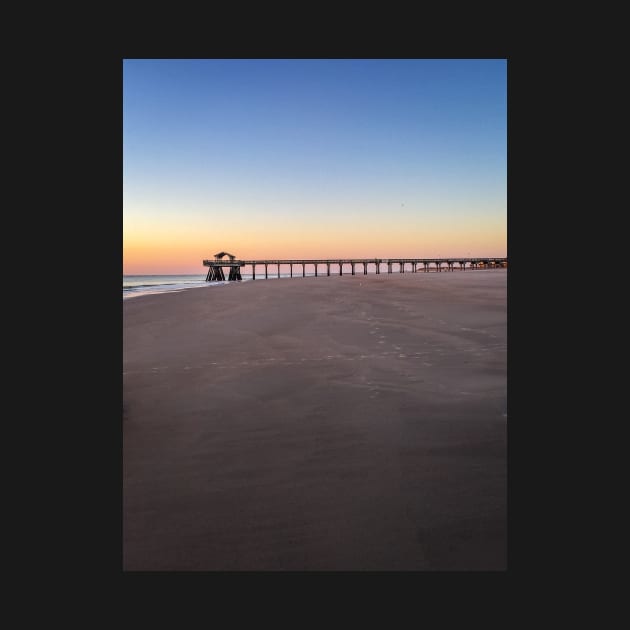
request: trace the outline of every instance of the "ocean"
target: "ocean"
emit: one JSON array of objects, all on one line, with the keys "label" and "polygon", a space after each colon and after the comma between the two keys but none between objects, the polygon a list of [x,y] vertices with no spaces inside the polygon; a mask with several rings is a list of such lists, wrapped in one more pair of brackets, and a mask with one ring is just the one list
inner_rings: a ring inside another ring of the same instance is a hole
[{"label": "ocean", "polygon": [[[201,274],[185,275],[123,275],[123,299],[144,295],[173,292],[196,288],[209,288],[218,287],[228,284],[228,282],[205,282],[207,271]],[[278,271],[275,265],[269,264],[268,279],[272,280],[278,278]],[[256,281],[265,280],[264,273],[264,266],[257,266]],[[301,265],[294,265],[293,278],[303,277]],[[305,277],[315,276],[313,265],[309,265],[310,270],[306,270]],[[326,276],[326,267],[320,264],[318,276]],[[242,273],[242,281],[252,281],[252,274]],[[338,276],[338,267],[336,263],[331,268],[331,276]],[[357,264],[356,275],[363,275],[363,267]],[[291,277],[290,273],[281,271],[279,278],[287,278]],[[349,265],[344,265],[344,275],[350,275]],[[368,275],[373,275],[375,271],[373,266],[368,268]],[[392,273],[400,273],[396,262]],[[411,273],[408,265],[405,273]],[[381,268],[381,274],[385,273],[385,269]],[[430,273],[435,273],[436,269],[431,269]],[[225,269],[226,276],[229,271]],[[471,269],[466,272],[471,274]],[[423,273],[419,268],[418,272]],[[288,266],[283,264],[283,268]]]},{"label": "ocean", "polygon": [[[176,292],[189,289],[218,287],[229,283],[227,282],[205,282],[207,272],[197,275],[123,275],[123,299],[126,299],[143,295]],[[270,265],[269,274],[269,280],[277,278],[277,271],[274,267],[273,272]],[[265,279],[263,274],[257,267],[256,281]],[[252,274],[242,274],[242,281],[252,281]],[[279,277],[290,277],[290,273],[281,273]],[[307,272],[306,277],[314,276],[314,272]],[[294,269],[294,277],[301,276],[301,269],[298,275]],[[319,275],[322,275],[320,267]]]}]

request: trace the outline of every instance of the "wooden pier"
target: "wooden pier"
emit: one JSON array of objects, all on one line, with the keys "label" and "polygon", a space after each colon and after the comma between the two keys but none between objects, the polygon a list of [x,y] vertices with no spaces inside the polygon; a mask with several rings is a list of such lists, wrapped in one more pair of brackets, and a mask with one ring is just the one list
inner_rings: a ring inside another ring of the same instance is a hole
[{"label": "wooden pier", "polygon": [[241,272],[242,267],[252,266],[252,279],[256,280],[256,267],[264,268],[264,277],[269,278],[269,266],[277,267],[277,277],[280,278],[280,265],[290,266],[290,277],[293,277],[293,266],[302,266],[302,277],[306,277],[306,267],[313,265],[316,277],[320,266],[326,271],[327,276],[331,276],[331,268],[338,267],[338,275],[343,275],[343,266],[350,267],[350,275],[356,275],[357,269],[367,275],[369,265],[374,265],[376,275],[381,273],[381,266],[385,264],[386,272],[392,274],[396,265],[398,273],[405,273],[407,267],[410,272],[415,273],[419,271],[430,272],[454,271],[457,264],[457,269],[463,271],[467,268],[472,269],[490,269],[507,267],[507,257],[493,258],[484,257],[464,258],[425,258],[355,259],[287,259],[237,260],[235,256],[226,252],[220,252],[212,259],[203,259],[203,265],[210,268],[205,281],[226,281],[224,268],[229,268],[228,281],[242,281]]}]

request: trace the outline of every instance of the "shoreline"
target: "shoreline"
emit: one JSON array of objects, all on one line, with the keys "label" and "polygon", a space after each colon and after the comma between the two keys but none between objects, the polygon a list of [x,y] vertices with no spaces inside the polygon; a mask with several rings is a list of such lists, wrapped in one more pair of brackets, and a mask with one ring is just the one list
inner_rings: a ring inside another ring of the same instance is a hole
[{"label": "shoreline", "polygon": [[306,277],[270,278],[286,282],[242,281],[240,291],[181,291],[123,299],[123,569],[131,570],[505,570],[507,565],[507,377],[507,269],[404,273]]},{"label": "shoreline", "polygon": [[[265,278],[258,277],[255,279],[251,277],[245,277],[240,281],[231,282],[229,281],[208,282],[204,280],[200,280],[200,284],[196,286],[157,290],[151,291],[150,287],[154,286],[158,288],[179,284],[175,282],[152,285],[146,285],[147,290],[135,293],[129,290],[137,287],[127,287],[123,286],[123,300],[140,297],[146,295],[153,295],[184,291],[191,289],[205,288],[211,286],[219,286],[231,284],[238,284],[244,282],[285,279],[304,280],[307,278],[335,277],[346,277],[340,276],[336,273],[329,276],[315,276],[313,272],[309,272],[306,276],[301,276],[295,275],[291,278],[288,273],[282,273],[279,278],[275,275]],[[442,273],[465,273],[469,274],[474,272],[491,271],[502,271],[497,269],[469,269],[465,271],[458,270],[455,272],[443,271]],[[391,274],[387,274],[383,272],[380,274],[370,271],[367,275],[357,273],[354,277],[389,275],[394,276],[400,272],[395,272]],[[441,273],[434,270],[426,272],[422,271],[414,272],[408,271],[404,273],[428,274]],[[145,277],[168,277],[168,275],[164,276],[148,275]],[[351,276],[350,272],[344,275]]]}]

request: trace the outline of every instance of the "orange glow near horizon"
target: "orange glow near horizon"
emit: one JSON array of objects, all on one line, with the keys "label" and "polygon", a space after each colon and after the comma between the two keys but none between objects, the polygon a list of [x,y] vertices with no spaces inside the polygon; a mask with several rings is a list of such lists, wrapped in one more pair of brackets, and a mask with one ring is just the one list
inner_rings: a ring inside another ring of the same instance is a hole
[{"label": "orange glow near horizon", "polygon": [[241,259],[296,259],[417,257],[484,256],[498,257],[507,255],[506,226],[494,221],[478,221],[445,228],[436,223],[425,222],[422,227],[408,224],[396,226],[389,223],[386,230],[379,232],[356,223],[341,220],[333,225],[321,223],[307,229],[295,230],[296,226],[268,225],[234,228],[223,226],[209,230],[177,227],[156,230],[143,234],[131,229],[125,232],[123,247],[123,273],[127,275],[160,274],[204,274],[203,259],[212,257],[219,251],[229,251]]}]

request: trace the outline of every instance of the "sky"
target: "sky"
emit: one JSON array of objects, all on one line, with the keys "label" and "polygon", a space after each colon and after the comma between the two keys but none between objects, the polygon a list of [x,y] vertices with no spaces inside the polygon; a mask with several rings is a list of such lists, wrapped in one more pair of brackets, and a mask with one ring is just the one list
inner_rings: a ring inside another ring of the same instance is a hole
[{"label": "sky", "polygon": [[202,260],[224,250],[243,259],[507,256],[507,60],[325,59],[205,59],[127,59],[123,61],[123,274],[205,274]]}]

